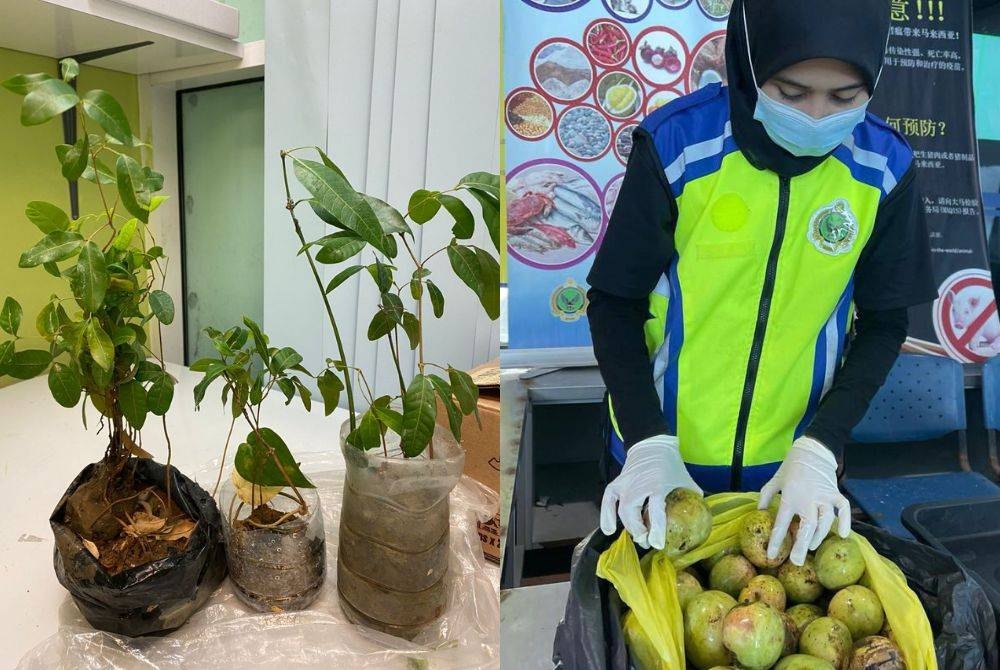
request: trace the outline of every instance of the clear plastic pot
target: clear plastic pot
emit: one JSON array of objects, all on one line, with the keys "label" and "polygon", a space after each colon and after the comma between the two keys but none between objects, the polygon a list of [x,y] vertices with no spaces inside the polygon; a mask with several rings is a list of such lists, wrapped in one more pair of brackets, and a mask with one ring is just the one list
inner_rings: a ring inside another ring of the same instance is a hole
[{"label": "clear plastic pot", "polygon": [[338,592],[344,614],[352,621],[398,637],[410,639],[443,614],[447,601],[449,542],[449,496],[461,477],[465,456],[464,451],[447,430],[436,425],[431,446],[418,458],[404,458],[399,448],[399,437],[391,432],[386,435],[388,456],[381,448],[364,452],[346,443],[349,425],[346,421],[341,430],[341,447],[347,464],[339,534],[338,569]]},{"label": "clear plastic pot", "polygon": [[320,591],[326,575],[326,543],[320,499],[316,489],[299,488],[308,508],[306,515],[296,513],[284,519],[279,518],[299,509],[299,501],[288,487],[265,505],[275,511],[269,514],[275,518],[260,525],[246,521],[253,510],[238,497],[231,480],[227,477],[219,495],[219,505],[223,515],[223,528],[229,572],[235,591],[240,600],[253,609],[265,612],[291,611],[305,609],[315,600]]}]

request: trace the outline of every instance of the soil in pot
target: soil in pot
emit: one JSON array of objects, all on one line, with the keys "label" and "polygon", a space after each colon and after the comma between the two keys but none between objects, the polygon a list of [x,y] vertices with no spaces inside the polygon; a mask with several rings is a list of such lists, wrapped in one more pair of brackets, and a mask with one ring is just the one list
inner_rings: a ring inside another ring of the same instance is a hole
[{"label": "soil in pot", "polygon": [[[87,466],[69,487],[49,519],[55,538],[54,565],[59,582],[69,591],[83,614],[96,629],[133,636],[166,632],[182,625],[207,599],[225,577],[226,569],[219,511],[210,495],[174,468],[170,469],[171,502],[168,508],[164,491],[166,467],[149,459],[131,458],[110,478],[104,462]],[[95,515],[90,506],[101,498],[95,482],[108,481],[107,500]],[[81,536],[77,528],[102,528],[89,537]],[[104,517],[113,518],[119,534],[113,535]]]},{"label": "soil in pot", "polygon": [[381,450],[363,452],[346,443],[347,424],[340,435],[347,467],[340,527],[338,562],[338,590],[343,611],[349,620],[395,636],[411,639],[443,614],[447,604],[450,516],[448,497],[460,478],[464,461],[464,452],[447,430],[437,427],[433,440],[433,459],[428,450],[419,458],[404,459],[390,433],[386,435],[388,455]]},{"label": "soil in pot", "polygon": [[326,543],[319,498],[314,489],[300,489],[307,506],[307,512],[302,515],[297,499],[283,492],[268,502],[251,508],[240,500],[230,483],[221,493],[230,511],[224,526],[227,538],[227,557],[230,575],[237,595],[246,605],[258,611],[273,612],[299,610],[308,607],[319,594],[326,574]]}]

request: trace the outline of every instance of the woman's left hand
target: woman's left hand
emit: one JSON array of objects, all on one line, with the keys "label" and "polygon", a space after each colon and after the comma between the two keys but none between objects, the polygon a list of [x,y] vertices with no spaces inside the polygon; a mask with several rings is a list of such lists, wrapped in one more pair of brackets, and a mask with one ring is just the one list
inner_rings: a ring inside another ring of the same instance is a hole
[{"label": "woman's left hand", "polygon": [[816,549],[833,527],[835,512],[838,520],[837,534],[845,538],[850,534],[851,516],[850,504],[837,485],[837,462],[832,453],[818,441],[804,436],[795,440],[784,461],[774,476],[761,490],[759,509],[766,509],[775,495],[781,492],[781,500],[768,547],[768,559],[776,558],[795,515],[800,519],[795,542],[789,557],[793,564],[801,566],[804,562],[808,551]]}]

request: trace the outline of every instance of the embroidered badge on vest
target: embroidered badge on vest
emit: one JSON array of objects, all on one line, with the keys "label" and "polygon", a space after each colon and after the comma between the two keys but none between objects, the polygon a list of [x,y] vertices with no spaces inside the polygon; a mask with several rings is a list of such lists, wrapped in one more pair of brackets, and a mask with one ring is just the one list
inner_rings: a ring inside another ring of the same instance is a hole
[{"label": "embroidered badge on vest", "polygon": [[807,232],[808,238],[816,249],[825,254],[832,255],[839,255],[850,251],[857,236],[858,226],[857,220],[848,203],[845,199],[836,199],[831,203],[815,211],[811,217]]}]

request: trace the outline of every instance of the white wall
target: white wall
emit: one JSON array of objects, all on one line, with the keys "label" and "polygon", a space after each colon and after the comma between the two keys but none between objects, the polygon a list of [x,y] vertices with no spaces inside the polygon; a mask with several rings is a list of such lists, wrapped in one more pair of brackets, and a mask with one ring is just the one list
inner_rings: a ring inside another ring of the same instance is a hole
[{"label": "white wall", "polygon": [[[288,0],[266,3],[265,198],[264,325],[275,343],[294,345],[306,358],[307,366],[320,367],[326,357],[337,358],[336,347],[305,258],[295,256],[298,245],[286,210],[279,152],[283,148],[322,144],[357,189],[380,197],[403,210],[410,193],[417,188],[447,189],[468,171],[500,169],[497,118],[499,87],[499,2],[488,0]],[[467,369],[499,355],[499,325],[486,317],[472,292],[453,276],[444,253],[428,266],[446,298],[444,320],[427,319],[425,330],[425,360]],[[376,348],[365,335],[378,295],[366,272],[336,290],[335,310],[349,358],[377,379],[377,393],[399,391],[388,347]],[[417,230],[417,250],[424,255],[448,243],[451,229],[446,214]],[[329,232],[306,207],[298,208],[308,240]],[[416,368],[413,355],[404,355],[404,374]],[[484,232],[473,241],[481,247],[493,249]],[[325,282],[342,267],[322,266]],[[304,197],[304,190],[295,186],[292,197]],[[400,269],[408,267],[404,258],[399,257]],[[470,208],[478,213],[478,205],[470,199]]]}]

